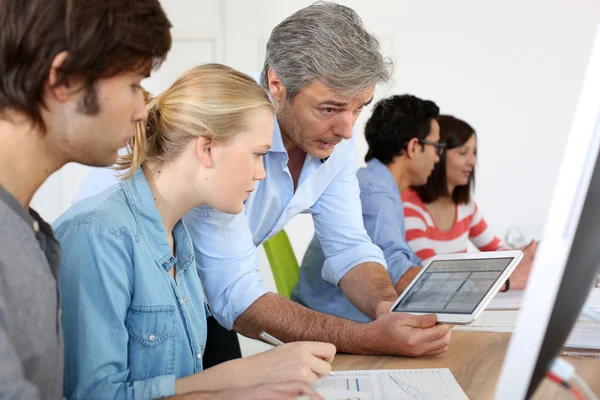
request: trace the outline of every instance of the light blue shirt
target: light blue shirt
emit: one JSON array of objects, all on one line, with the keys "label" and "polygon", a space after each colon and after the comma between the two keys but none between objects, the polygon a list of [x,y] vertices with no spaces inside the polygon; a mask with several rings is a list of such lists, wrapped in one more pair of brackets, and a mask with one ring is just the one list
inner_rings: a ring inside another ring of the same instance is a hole
[{"label": "light blue shirt", "polygon": [[[65,349],[64,395],[71,399],[147,399],[174,395],[176,379],[202,371],[202,357],[206,340],[206,308],[202,285],[194,267],[195,257],[190,235],[181,220],[176,225],[173,234],[176,252],[173,256],[161,218],[154,204],[153,197],[142,170],[138,169],[134,176],[74,205],[54,223],[54,228],[62,248],[60,283]],[[167,273],[176,264],[176,281]]]},{"label": "light blue shirt", "polygon": [[[257,182],[254,191],[246,202],[244,212],[236,215],[226,214],[204,206],[193,210],[185,216],[184,220],[193,237],[198,270],[213,314],[220,324],[231,330],[236,318],[242,313],[257,299],[269,291],[260,275],[256,247],[282,229],[296,215],[302,213],[312,213],[316,235],[320,240],[326,260],[322,265],[321,278],[334,287],[350,269],[364,262],[376,262],[385,266],[385,259],[380,249],[372,243],[364,228],[362,218],[358,184],[355,172],[355,139],[345,140],[338,144],[329,158],[324,162],[307,154],[299,179],[296,191],[287,165],[288,155],[276,120],[272,141],[272,147],[263,158],[267,176],[265,180]],[[97,175],[105,173],[96,170],[90,176],[84,187],[97,189],[95,183],[103,180]],[[89,193],[80,193],[80,197],[85,196]]]},{"label": "light blue shirt", "polygon": [[[361,168],[357,173],[360,190],[360,197],[362,205],[362,215],[365,227],[372,241],[381,248],[385,257],[391,279],[395,284],[408,268],[420,265],[421,261],[407,244],[405,236],[404,215],[404,208],[396,182],[388,169],[378,159],[371,159],[366,168]],[[339,287],[330,284],[321,279],[323,269],[326,262],[326,258],[318,236],[314,236],[305,255],[300,270],[299,282],[294,288],[291,296],[293,300],[310,308],[326,313],[361,322],[370,322],[370,318],[355,307],[345,296]]]}]

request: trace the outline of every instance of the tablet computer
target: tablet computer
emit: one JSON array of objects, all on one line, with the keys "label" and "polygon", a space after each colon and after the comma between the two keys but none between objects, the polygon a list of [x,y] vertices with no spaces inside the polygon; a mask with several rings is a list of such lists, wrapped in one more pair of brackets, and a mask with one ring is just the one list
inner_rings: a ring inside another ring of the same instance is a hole
[{"label": "tablet computer", "polygon": [[458,324],[468,324],[474,321],[500,289],[523,257],[522,252],[517,250],[505,251],[437,255],[431,259],[391,307],[391,312],[401,312],[415,314],[436,314],[439,322]]}]

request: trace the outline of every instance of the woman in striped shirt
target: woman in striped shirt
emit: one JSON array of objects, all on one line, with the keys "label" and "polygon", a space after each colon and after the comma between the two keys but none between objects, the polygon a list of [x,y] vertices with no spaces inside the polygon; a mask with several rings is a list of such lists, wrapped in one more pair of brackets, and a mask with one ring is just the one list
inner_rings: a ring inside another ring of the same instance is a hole
[{"label": "woman in striped shirt", "polygon": [[[402,194],[407,240],[410,246],[424,262],[438,254],[467,252],[469,241],[481,251],[493,251],[510,249],[489,228],[472,197],[472,192],[475,181],[475,171],[477,152],[477,139],[475,130],[467,123],[452,116],[441,115],[438,120],[440,127],[440,141],[446,143],[447,150],[424,186],[406,189]],[[510,288],[521,289],[525,287],[537,245],[533,242],[524,248],[524,258],[511,277]]]}]

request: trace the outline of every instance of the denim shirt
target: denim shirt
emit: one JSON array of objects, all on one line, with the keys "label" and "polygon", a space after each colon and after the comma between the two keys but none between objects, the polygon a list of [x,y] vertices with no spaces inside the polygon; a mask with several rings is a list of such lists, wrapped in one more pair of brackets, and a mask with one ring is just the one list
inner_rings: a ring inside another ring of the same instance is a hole
[{"label": "denim shirt", "polygon": [[[377,159],[372,159],[368,163],[366,168],[361,168],[356,174],[359,182],[362,213],[365,228],[372,241],[383,251],[391,280],[395,284],[410,267],[420,265],[421,261],[407,244],[404,223],[404,209],[401,197],[396,183],[388,168]],[[361,322],[370,322],[370,318],[355,307],[345,296],[339,287],[322,280],[322,271],[326,259],[319,238],[315,235],[310,243],[303,260],[298,284],[294,288],[291,296],[292,300],[318,311]]]},{"label": "denim shirt", "polygon": [[[205,296],[195,266],[194,250],[190,235],[182,221],[178,222],[173,231],[176,254],[173,256],[161,218],[153,202],[153,196],[142,170],[137,169],[134,176],[74,205],[54,223],[54,228],[63,250],[60,277],[60,286],[63,304],[62,313],[65,347],[64,395],[70,399],[147,399],[167,396],[175,394],[175,380],[202,371],[202,358],[206,341],[206,315]],[[176,265],[176,279],[171,278],[168,271]]]}]

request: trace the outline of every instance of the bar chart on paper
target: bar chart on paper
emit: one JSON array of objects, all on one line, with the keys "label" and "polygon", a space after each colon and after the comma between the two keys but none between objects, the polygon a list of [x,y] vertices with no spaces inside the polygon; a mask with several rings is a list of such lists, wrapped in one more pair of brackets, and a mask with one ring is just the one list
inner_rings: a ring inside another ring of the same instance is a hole
[{"label": "bar chart on paper", "polygon": [[317,383],[314,387],[325,400],[402,400],[406,399],[415,400],[468,400],[467,396],[458,384],[449,369],[414,369],[410,370],[373,370],[351,371],[336,371],[334,376],[329,376]]}]

